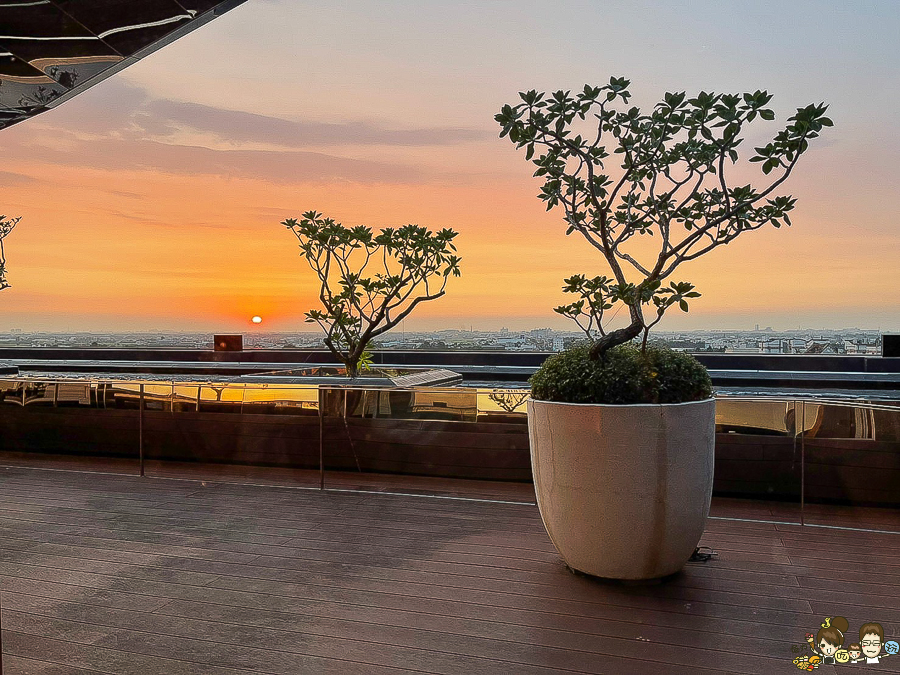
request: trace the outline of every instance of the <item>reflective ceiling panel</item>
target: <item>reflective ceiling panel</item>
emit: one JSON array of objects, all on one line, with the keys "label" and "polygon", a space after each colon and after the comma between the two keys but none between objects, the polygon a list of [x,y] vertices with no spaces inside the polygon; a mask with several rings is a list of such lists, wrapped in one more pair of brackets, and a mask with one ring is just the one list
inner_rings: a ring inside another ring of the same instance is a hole
[{"label": "reflective ceiling panel", "polygon": [[187,24],[196,17],[197,12],[184,9],[174,0],[141,0],[140,5],[140,15],[136,16],[134,0],[54,0],[55,4],[119,53],[129,55],[163,38],[174,29]]},{"label": "reflective ceiling panel", "polygon": [[38,114],[58,104],[245,1],[235,0],[0,0],[0,129]]}]

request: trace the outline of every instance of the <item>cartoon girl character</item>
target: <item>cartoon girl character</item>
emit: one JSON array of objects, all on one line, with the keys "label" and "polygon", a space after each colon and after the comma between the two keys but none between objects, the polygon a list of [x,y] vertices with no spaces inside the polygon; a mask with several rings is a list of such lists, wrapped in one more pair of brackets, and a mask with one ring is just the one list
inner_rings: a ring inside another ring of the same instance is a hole
[{"label": "cartoon girl character", "polygon": [[825,664],[836,664],[834,655],[842,645],[844,641],[844,634],[849,628],[849,623],[846,618],[839,616],[827,619],[816,635],[816,651],[823,656],[822,661]]},{"label": "cartoon girl character", "polygon": [[861,648],[859,643],[853,643],[848,646],[848,652],[850,659],[849,663],[858,663],[862,661],[862,655]]}]

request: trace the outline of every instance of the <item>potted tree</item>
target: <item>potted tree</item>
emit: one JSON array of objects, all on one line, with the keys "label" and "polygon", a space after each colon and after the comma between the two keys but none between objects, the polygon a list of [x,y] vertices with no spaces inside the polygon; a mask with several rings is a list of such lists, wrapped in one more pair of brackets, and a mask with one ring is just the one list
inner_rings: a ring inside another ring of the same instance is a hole
[{"label": "potted tree", "polygon": [[0,291],[10,287],[6,279],[6,262],[3,244],[3,241],[7,235],[9,235],[18,223],[20,219],[19,217],[7,219],[5,215],[0,215]]},{"label": "potted tree", "polygon": [[347,376],[353,378],[370,363],[367,348],[373,339],[395,327],[420,304],[443,297],[450,276],[460,276],[459,259],[453,241],[458,233],[449,229],[433,232],[423,227],[411,224],[398,228],[385,228],[377,235],[367,226],[347,227],[314,211],[303,213],[301,220],[288,219],[281,223],[296,236],[301,252],[318,278],[321,308],[305,312],[306,322],[318,324],[325,334],[323,342],[335,358],[345,365]]},{"label": "potted tree", "polygon": [[[688,301],[699,296],[691,282],[670,280],[677,267],[760,227],[789,225],[795,199],[777,193],[821,128],[832,125],[823,103],[799,108],[773,140],[755,149],[748,161],[760,163],[766,186],[733,185],[744,127],[755,120],[774,120],[767,91],[740,94],[668,93],[649,113],[628,105],[630,81],[612,77],[607,85],[548,94],[531,91],[520,93],[521,103],[503,106],[495,118],[506,136],[538,167],[534,174],[544,180],[538,197],[551,209],[562,205],[568,234],[578,233],[601,254],[610,275],[566,278],[563,290],[577,299],[554,310],[576,321],[589,341],[548,359],[533,378],[528,413],[533,474],[540,513],[553,543],[571,568],[597,576],[618,579],[654,579],[677,572],[691,556],[703,531],[712,493],[715,408],[710,379],[703,366],[692,357],[647,344],[650,331],[673,306],[688,312]],[[616,306],[628,308],[628,324],[612,330],[606,318]]]},{"label": "potted tree", "polygon": [[[11,218],[7,219],[6,215],[0,215],[0,291],[7,289],[11,285],[7,282],[6,275],[7,269],[3,241],[11,232],[19,222],[20,217]],[[18,367],[8,363],[0,362],[0,373],[7,374],[18,374]]]}]

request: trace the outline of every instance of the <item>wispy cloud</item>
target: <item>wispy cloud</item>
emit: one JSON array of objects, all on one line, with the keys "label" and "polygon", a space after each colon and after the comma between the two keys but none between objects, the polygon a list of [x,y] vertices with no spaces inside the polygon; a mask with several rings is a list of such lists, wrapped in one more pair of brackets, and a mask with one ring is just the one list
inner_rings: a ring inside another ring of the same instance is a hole
[{"label": "wispy cloud", "polygon": [[79,167],[111,171],[127,171],[144,170],[179,175],[211,175],[234,178],[245,178],[280,183],[311,182],[316,183],[339,182],[419,184],[429,179],[424,172],[411,166],[341,157],[329,154],[303,151],[225,150],[193,146],[165,144],[159,141],[106,138],[91,140],[78,139],[72,132],[58,131],[59,148],[50,143],[34,144],[29,134],[20,134],[5,145],[8,153],[34,161],[62,166]]},{"label": "wispy cloud", "polygon": [[[479,130],[448,128],[390,129],[367,122],[318,123],[290,121],[269,116],[149,97],[146,91],[120,82],[107,82],[95,97],[90,94],[6,132],[5,151],[11,156],[58,165],[116,171],[146,170],[179,175],[199,174],[255,179],[278,183],[311,182],[315,183],[340,182],[386,184],[419,184],[432,180],[456,180],[458,176],[436,175],[434,170],[403,162],[342,156],[345,149],[386,145],[402,147],[448,145],[479,140],[492,135]],[[0,184],[15,177],[0,173]]]},{"label": "wispy cloud", "polygon": [[347,120],[330,123],[286,119],[273,116],[199,104],[151,97],[146,91],[117,80],[110,80],[69,107],[62,106],[45,120],[74,131],[92,134],[118,134],[134,138],[165,140],[185,130],[207,134],[234,145],[253,143],[293,149],[352,146],[379,146],[420,147],[453,145],[494,138],[493,130],[451,127],[392,128],[369,121]]},{"label": "wispy cloud", "polygon": [[36,182],[38,181],[34,178],[27,175],[12,172],[0,171],[0,186],[9,187],[18,186]]},{"label": "wispy cloud", "polygon": [[383,145],[409,147],[453,145],[492,138],[494,134],[484,130],[447,127],[392,129],[361,121],[329,123],[294,121],[252,113],[222,109],[195,103],[189,103],[166,100],[154,100],[147,103],[141,116],[135,119],[140,124],[146,124],[147,132],[172,133],[179,127],[213,134],[225,140],[236,143],[244,142],[263,143],[292,148],[305,148],[319,146],[340,146]]}]

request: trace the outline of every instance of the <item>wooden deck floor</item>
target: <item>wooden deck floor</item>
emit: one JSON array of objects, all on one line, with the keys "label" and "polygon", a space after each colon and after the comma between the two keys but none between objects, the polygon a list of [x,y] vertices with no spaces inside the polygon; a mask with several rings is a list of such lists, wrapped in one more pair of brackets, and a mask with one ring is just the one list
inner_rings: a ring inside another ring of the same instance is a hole
[{"label": "wooden deck floor", "polygon": [[[711,519],[702,542],[719,553],[707,563],[690,563],[682,574],[659,586],[627,586],[604,583],[570,573],[555,554],[533,505],[366,493],[305,490],[0,467],[0,581],[4,674],[226,675],[240,673],[443,673],[447,674],[630,673],[792,673],[793,649],[828,616],[845,615],[854,631],[864,622],[879,621],[891,637],[900,634],[900,536],[751,522],[781,513],[779,505],[718,499],[716,512],[731,519]],[[893,512],[854,512],[860,523],[876,524]],[[866,671],[899,672],[900,655]],[[844,671],[844,666],[822,666],[817,673]]]}]

